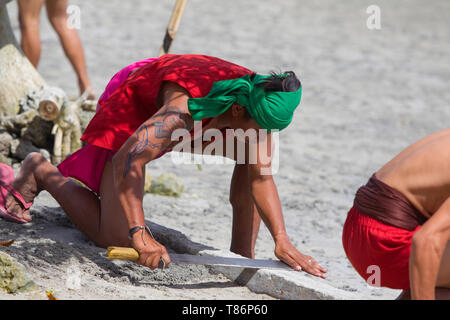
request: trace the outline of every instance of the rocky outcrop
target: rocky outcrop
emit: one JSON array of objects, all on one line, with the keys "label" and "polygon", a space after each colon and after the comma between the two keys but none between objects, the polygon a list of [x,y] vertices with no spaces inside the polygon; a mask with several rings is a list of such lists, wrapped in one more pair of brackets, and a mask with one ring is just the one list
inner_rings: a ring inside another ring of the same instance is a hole
[{"label": "rocky outcrop", "polygon": [[3,252],[0,252],[0,290],[13,294],[16,293],[32,291],[38,289],[37,285],[32,281],[26,272],[25,267],[9,255]]}]

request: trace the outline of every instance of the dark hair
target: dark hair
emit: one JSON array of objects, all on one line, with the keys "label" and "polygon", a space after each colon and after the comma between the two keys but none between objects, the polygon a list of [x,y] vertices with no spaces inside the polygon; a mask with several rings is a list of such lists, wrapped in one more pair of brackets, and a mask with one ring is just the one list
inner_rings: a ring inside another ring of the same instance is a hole
[{"label": "dark hair", "polygon": [[297,91],[301,87],[301,83],[299,79],[298,79],[293,71],[285,71],[287,72],[280,73],[272,72],[270,73],[271,77],[262,83],[258,85],[263,87],[265,91],[273,91],[292,92]]},{"label": "dark hair", "polygon": [[[281,73],[271,72],[270,75],[271,77],[261,83],[257,85],[263,87],[265,91],[269,91],[294,92],[298,90],[301,86],[301,83],[293,71],[288,71]],[[248,120],[252,118],[249,113],[245,108],[245,118]],[[253,80],[255,73],[250,76]]]}]

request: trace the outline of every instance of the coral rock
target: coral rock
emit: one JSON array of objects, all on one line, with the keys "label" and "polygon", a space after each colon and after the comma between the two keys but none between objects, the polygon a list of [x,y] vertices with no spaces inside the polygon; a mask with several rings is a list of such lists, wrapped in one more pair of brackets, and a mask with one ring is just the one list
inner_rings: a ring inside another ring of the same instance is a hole
[{"label": "coral rock", "polygon": [[38,289],[37,285],[29,278],[25,271],[25,267],[10,256],[6,253],[0,252],[0,288],[8,293],[12,293],[27,292],[32,291]]},{"label": "coral rock", "polygon": [[184,190],[184,186],[176,175],[171,173],[167,173],[160,175],[157,179],[152,181],[150,188],[150,193],[158,194],[168,196],[179,197]]}]

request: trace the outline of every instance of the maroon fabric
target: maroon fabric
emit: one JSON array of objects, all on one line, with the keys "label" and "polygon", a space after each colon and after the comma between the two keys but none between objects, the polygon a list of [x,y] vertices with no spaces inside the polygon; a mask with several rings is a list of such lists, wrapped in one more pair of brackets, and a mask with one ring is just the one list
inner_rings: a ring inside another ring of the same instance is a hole
[{"label": "maroon fabric", "polygon": [[375,173],[369,180],[367,184],[363,186],[357,191],[354,203],[355,207],[362,213],[386,224],[411,231],[416,229],[417,225],[422,225],[427,220],[409,201],[402,193],[376,178]]}]

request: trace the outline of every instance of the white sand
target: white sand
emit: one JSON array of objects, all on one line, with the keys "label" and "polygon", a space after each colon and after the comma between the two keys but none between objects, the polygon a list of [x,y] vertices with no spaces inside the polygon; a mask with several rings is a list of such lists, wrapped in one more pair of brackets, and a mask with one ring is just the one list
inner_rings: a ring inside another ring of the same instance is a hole
[{"label": "white sand", "polygon": [[[424,136],[448,126],[450,94],[448,87],[450,76],[449,53],[450,23],[447,17],[450,7],[449,1],[376,1],[381,10],[381,30],[369,30],[366,26],[366,9],[373,1],[357,0],[341,2],[284,0],[279,2],[256,0],[203,1],[189,0],[172,53],[199,53],[221,57],[262,73],[278,70],[295,70],[304,85],[302,101],[291,126],[280,134],[280,169],[275,178],[282,203],[288,233],[299,250],[312,256],[329,270],[327,283],[338,288],[358,293],[365,298],[390,299],[399,295],[397,290],[369,288],[353,269],[345,256],[341,240],[342,227],[356,191],[376,170],[407,145]],[[262,299],[268,296],[254,294],[204,270],[195,269],[171,284],[171,279],[153,280],[155,276],[129,265],[111,269],[99,255],[103,251],[89,245],[80,233],[67,225],[67,221],[61,212],[57,215],[41,206],[57,207],[46,195],[39,196],[36,223],[27,227],[12,226],[12,236],[21,239],[16,253],[13,246],[7,251],[24,259],[39,283],[54,287],[62,298],[189,298],[200,299],[229,298]],[[81,36],[87,58],[90,76],[97,94],[101,93],[110,77],[122,67],[137,60],[157,55],[174,1],[77,1],[70,2],[81,7]],[[143,199],[148,220],[180,231],[196,242],[222,249],[228,249],[231,231],[231,207],[228,202],[229,186],[233,166],[203,165],[199,172],[194,165],[173,165],[168,155],[147,166],[151,175],[156,176],[168,170],[182,177],[186,191],[180,199],[149,195]],[[49,84],[56,85],[73,94],[77,94],[76,79],[43,12],[42,21],[42,55],[39,70]],[[72,264],[79,265],[88,286],[81,291],[65,290],[66,268]],[[266,228],[262,226],[256,249],[257,258],[273,258],[273,243]],[[17,37],[16,4],[10,3],[9,8]],[[0,228],[4,231],[12,225],[0,221]],[[139,274],[139,278],[130,281],[129,274]],[[45,254],[55,255],[46,262]]]}]

